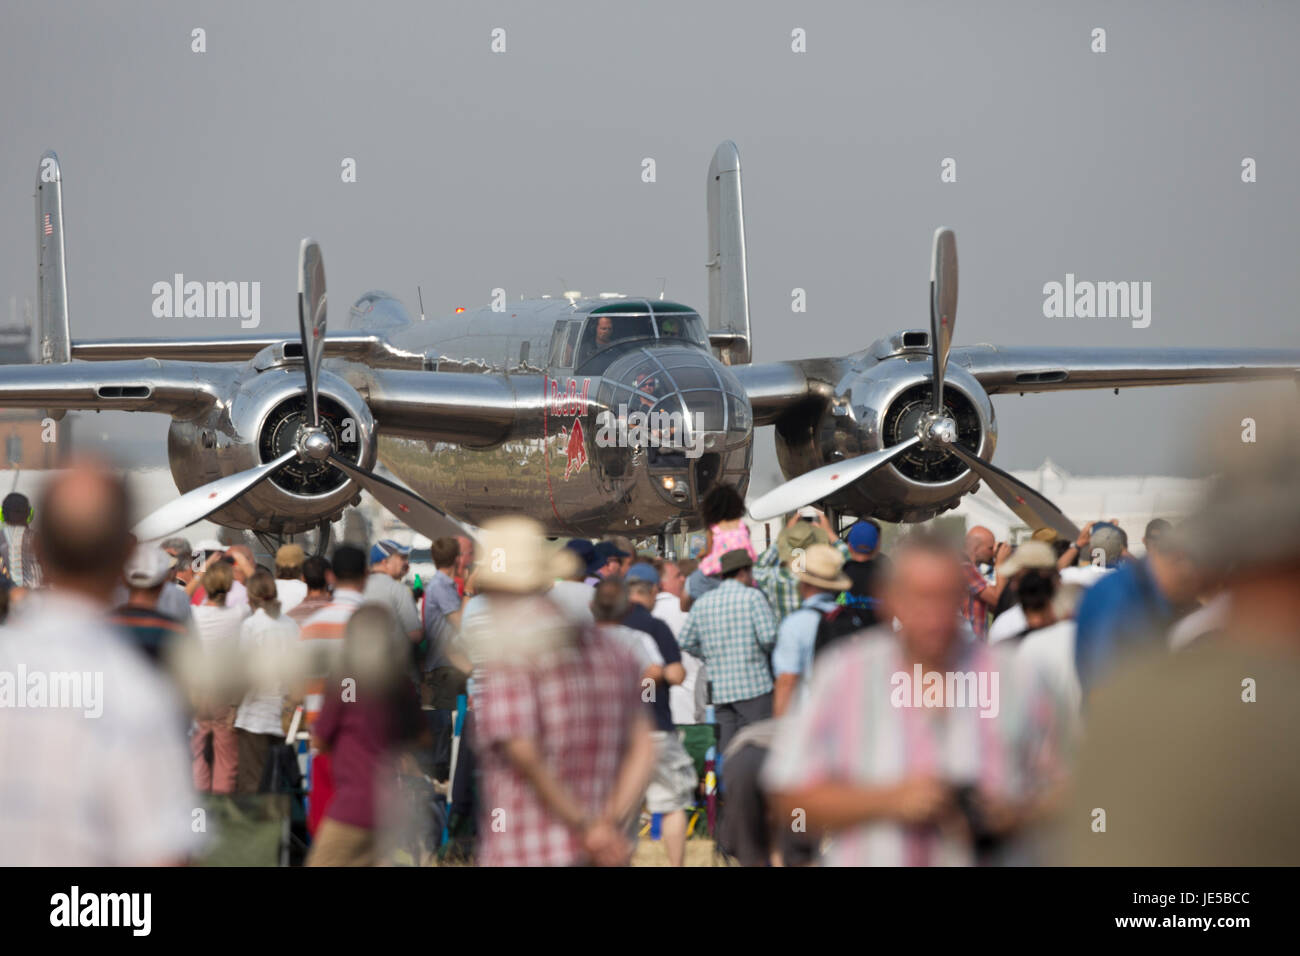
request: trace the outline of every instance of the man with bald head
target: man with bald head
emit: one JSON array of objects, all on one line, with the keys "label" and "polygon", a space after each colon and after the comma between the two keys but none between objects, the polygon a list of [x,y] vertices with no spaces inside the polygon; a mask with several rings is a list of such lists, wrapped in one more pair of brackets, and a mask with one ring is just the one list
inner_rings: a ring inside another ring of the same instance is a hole
[{"label": "man with bald head", "polygon": [[829,865],[916,866],[1025,861],[1012,837],[1041,816],[1059,794],[1050,709],[1037,686],[1026,686],[1019,674],[1004,665],[1001,649],[964,639],[958,611],[968,598],[964,559],[945,541],[923,532],[903,541],[880,589],[884,622],[897,618],[899,630],[886,623],[839,642],[819,655],[804,704],[780,723],[761,779],[777,805],[776,819],[789,820],[801,809],[810,832],[829,831],[833,839],[823,861]]},{"label": "man with bald head", "polygon": [[[128,497],[123,481],[96,462],[82,462],[49,481],[38,509],[41,525],[38,547],[48,589],[34,594],[20,619],[8,628],[0,645],[0,765],[0,866],[146,866],[181,861],[198,845],[190,823],[194,799],[188,783],[190,760],[183,740],[183,708],[169,685],[106,619],[132,543],[128,521]],[[20,672],[28,675],[21,685],[12,678]]]},{"label": "man with bald head", "polygon": [[[969,624],[977,640],[988,641],[989,614],[997,606],[1007,582],[1006,575],[996,574],[996,568],[1006,561],[1012,551],[1006,543],[997,544],[992,532],[984,526],[974,526],[966,534],[964,549],[965,559],[963,570],[968,593],[961,612]],[[990,583],[979,569],[980,564],[994,564],[996,579],[994,583]]]}]

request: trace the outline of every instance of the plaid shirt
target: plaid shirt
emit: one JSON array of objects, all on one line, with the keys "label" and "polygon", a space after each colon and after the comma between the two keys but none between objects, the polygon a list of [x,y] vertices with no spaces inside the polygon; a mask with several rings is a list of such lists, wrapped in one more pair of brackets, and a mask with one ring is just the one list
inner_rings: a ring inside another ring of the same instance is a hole
[{"label": "plaid shirt", "polygon": [[639,695],[640,667],[628,650],[591,628],[571,643],[543,649],[511,663],[492,661],[483,666],[481,685],[474,697],[475,733],[482,764],[480,863],[487,866],[568,866],[586,861],[581,836],[547,809],[535,789],[494,745],[513,739],[529,739],[537,746],[546,768],[593,818],[603,810],[611,794],[637,718],[645,720]]},{"label": "plaid shirt", "polygon": [[[781,562],[777,544],[772,544],[757,558],[754,568],[755,585],[763,592],[781,622],[802,605],[802,599],[798,590],[798,579],[792,571]],[[832,543],[847,561],[849,557],[849,550],[842,540]]]},{"label": "plaid shirt", "polygon": [[776,639],[778,623],[771,607],[761,591],[728,578],[694,604],[679,635],[680,650],[704,659],[712,685],[713,703],[721,704],[758,697],[772,690],[773,684],[769,656]]},{"label": "plaid shirt", "polygon": [[989,626],[989,607],[977,596],[988,587],[989,583],[974,563],[967,560],[964,565],[968,595],[963,609],[963,613],[977,640],[987,642]]}]

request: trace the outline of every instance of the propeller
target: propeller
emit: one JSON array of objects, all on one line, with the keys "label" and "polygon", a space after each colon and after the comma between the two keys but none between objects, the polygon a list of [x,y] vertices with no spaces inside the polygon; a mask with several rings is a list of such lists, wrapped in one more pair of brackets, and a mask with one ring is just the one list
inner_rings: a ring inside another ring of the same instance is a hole
[{"label": "propeller", "polygon": [[750,514],[755,520],[764,521],[822,499],[864,477],[921,441],[919,435],[885,449],[829,464],[798,476],[763,495],[749,506]]},{"label": "propeller", "polygon": [[941,227],[935,231],[933,239],[931,275],[931,339],[933,394],[931,409],[935,415],[944,415],[943,396],[944,375],[953,336],[957,303],[958,273],[955,234],[951,229]]},{"label": "propeller", "polygon": [[374,496],[389,511],[419,533],[431,538],[468,533],[468,529],[415,493],[337,456],[330,434],[320,426],[318,388],[327,327],[326,290],[323,260],[319,244],[306,237],[300,245],[298,306],[304,377],[311,418],[298,429],[293,449],[265,464],[201,485],[152,513],[136,525],[133,532],[138,541],[154,540],[175,533],[241,498],[282,466],[296,458],[306,461],[327,461]]},{"label": "propeller", "polygon": [[940,448],[956,456],[984,481],[1009,508],[1035,530],[1047,526],[1073,541],[1080,533],[1073,523],[1043,495],[958,444],[958,428],[943,400],[945,372],[953,338],[957,305],[958,267],[955,232],[943,226],[934,232],[930,281],[930,325],[932,397],[930,411],[919,420],[916,435],[896,445],[848,460],[826,465],[792,479],[757,499],[749,509],[753,519],[765,520],[816,502],[862,479],[918,443],[928,449]]}]

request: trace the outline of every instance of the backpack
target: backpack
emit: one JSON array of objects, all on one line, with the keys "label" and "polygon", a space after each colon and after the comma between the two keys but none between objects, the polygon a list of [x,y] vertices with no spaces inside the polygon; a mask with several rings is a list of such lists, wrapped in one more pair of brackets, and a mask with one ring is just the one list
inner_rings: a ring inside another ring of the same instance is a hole
[{"label": "backpack", "polygon": [[870,615],[866,608],[862,608],[838,604],[833,608],[821,613],[821,619],[818,625],[814,646],[814,659],[828,646],[849,635],[869,627],[874,621],[874,615]]}]

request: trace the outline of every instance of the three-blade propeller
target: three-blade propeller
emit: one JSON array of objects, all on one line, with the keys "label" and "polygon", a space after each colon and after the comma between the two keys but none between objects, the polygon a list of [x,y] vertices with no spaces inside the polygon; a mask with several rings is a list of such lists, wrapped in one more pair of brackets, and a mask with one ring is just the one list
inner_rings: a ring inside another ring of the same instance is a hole
[{"label": "three-blade propeller", "polygon": [[338,456],[330,434],[320,424],[318,392],[327,325],[325,276],[320,246],[312,239],[303,239],[299,250],[299,320],[305,384],[310,417],[300,428],[292,449],[271,461],[195,488],[146,517],[133,528],[136,539],[144,542],[171,535],[237,501],[280,468],[297,457],[305,461],[327,461],[375,497],[377,501],[414,530],[431,538],[467,534],[466,528],[415,493]]},{"label": "three-blade propeller", "polygon": [[820,467],[784,483],[753,502],[749,513],[757,520],[766,520],[816,502],[861,480],[916,445],[942,449],[954,455],[987,484],[991,490],[1034,530],[1048,526],[1073,541],[1080,533],[1073,523],[1041,494],[960,445],[957,426],[944,403],[945,372],[953,338],[957,304],[958,272],[955,233],[949,228],[939,228],[933,236],[930,293],[930,325],[932,400],[929,414],[920,419],[916,435],[884,449]]}]

